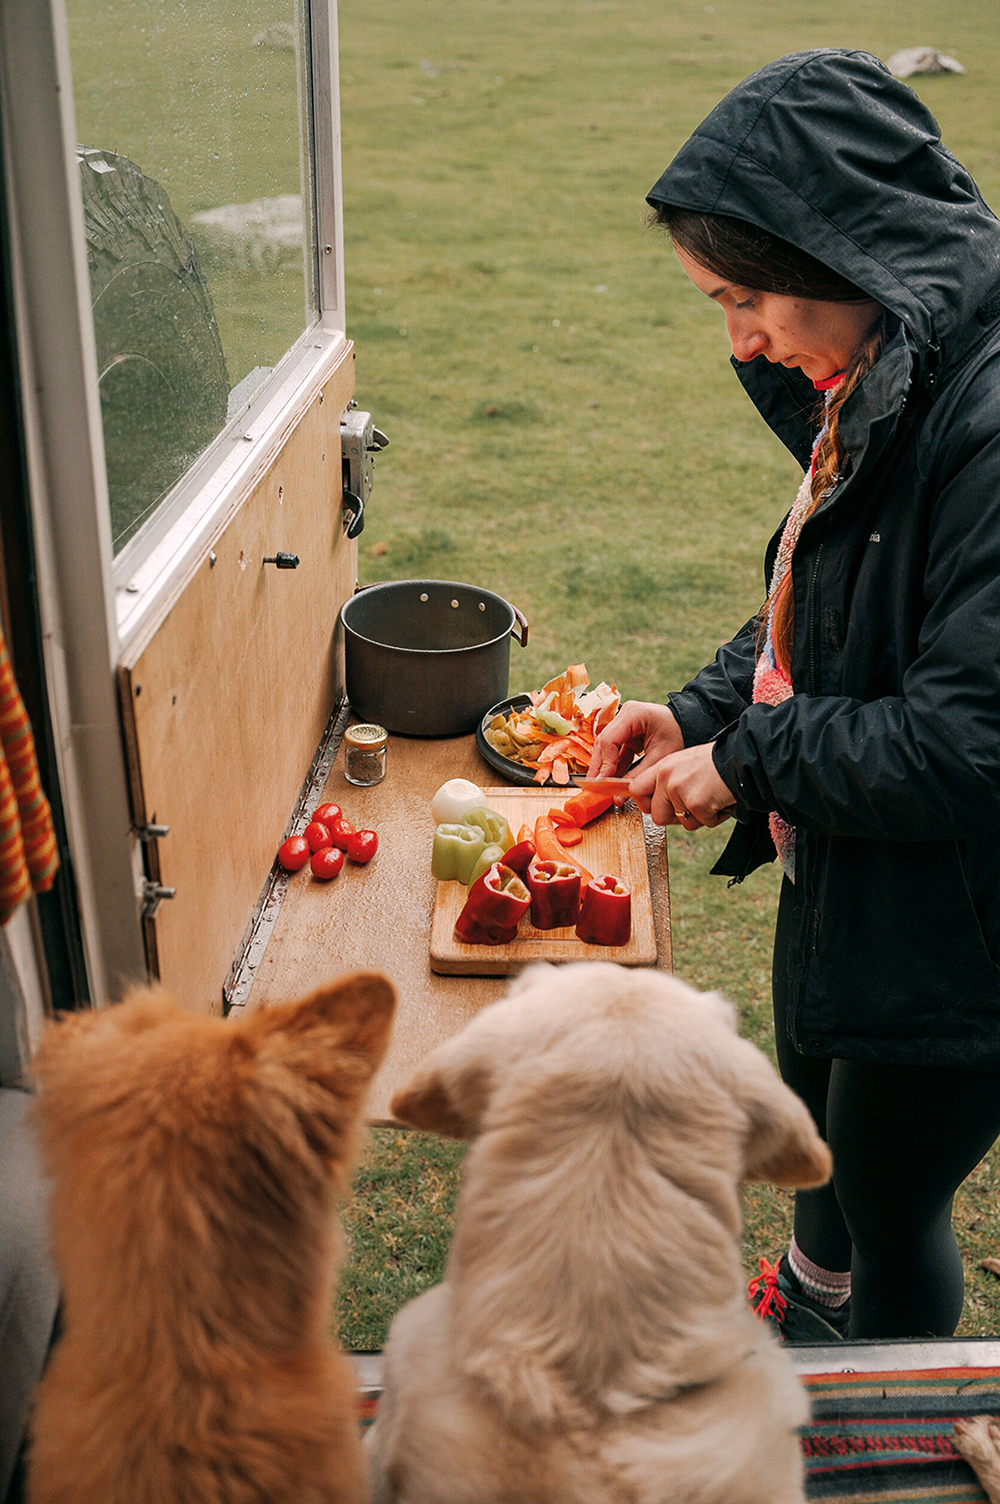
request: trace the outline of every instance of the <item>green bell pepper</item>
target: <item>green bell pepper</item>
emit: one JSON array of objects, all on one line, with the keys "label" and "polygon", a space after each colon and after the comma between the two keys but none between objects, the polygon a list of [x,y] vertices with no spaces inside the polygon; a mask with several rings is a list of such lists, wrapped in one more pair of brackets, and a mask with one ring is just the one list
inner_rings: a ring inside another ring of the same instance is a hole
[{"label": "green bell pepper", "polygon": [[445,823],[438,826],[435,833],[432,851],[432,875],[440,881],[459,881],[467,885],[471,882],[473,870],[483,852],[485,844],[484,832],[473,824],[464,823]]},{"label": "green bell pepper", "polygon": [[469,888],[496,862],[502,862],[505,854],[503,847],[497,842],[484,845],[468,880]]},{"label": "green bell pepper", "polygon": [[482,830],[485,844],[499,844],[505,853],[516,843],[505,817],[493,810],[483,807],[477,807],[469,810],[462,822]]}]

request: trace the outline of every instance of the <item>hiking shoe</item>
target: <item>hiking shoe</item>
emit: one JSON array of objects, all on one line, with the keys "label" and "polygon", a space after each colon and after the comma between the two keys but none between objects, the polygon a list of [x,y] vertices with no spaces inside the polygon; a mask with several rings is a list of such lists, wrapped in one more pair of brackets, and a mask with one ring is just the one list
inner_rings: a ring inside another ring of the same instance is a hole
[{"label": "hiking shoe", "polygon": [[804,1293],[785,1255],[775,1267],[762,1256],[760,1260],[761,1273],[748,1283],[748,1296],[755,1313],[775,1331],[783,1343],[821,1345],[846,1339],[849,1316],[849,1300],[839,1309],[823,1307]]}]

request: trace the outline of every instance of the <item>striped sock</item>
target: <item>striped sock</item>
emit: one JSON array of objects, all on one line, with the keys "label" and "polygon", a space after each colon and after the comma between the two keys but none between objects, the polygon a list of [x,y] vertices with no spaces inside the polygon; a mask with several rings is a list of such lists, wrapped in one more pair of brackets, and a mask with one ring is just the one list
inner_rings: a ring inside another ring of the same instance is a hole
[{"label": "striped sock", "polygon": [[829,1271],[815,1264],[804,1255],[793,1236],[788,1255],[789,1266],[801,1285],[803,1293],[817,1303],[832,1309],[839,1309],[849,1300],[851,1291],[851,1274],[849,1270],[845,1272]]}]

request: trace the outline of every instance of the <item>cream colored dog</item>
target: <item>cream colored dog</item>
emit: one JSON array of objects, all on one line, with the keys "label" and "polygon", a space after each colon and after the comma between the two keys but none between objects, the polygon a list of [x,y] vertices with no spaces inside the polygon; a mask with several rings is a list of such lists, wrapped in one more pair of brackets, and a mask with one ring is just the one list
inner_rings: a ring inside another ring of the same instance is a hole
[{"label": "cream colored dog", "polygon": [[380,1416],[368,1439],[374,1497],[381,1504],[798,1504],[804,1499],[796,1428],[807,1419],[807,1401],[788,1357],[748,1306],[739,1252],[741,1179],[808,1188],[827,1181],[831,1159],[805,1108],[754,1046],[736,1036],[731,1006],[660,973],[594,962],[558,968],[535,966],[459,1034],[433,1052],[392,1106],[401,1122],[471,1141],[446,1281],[401,1309],[388,1335]]}]

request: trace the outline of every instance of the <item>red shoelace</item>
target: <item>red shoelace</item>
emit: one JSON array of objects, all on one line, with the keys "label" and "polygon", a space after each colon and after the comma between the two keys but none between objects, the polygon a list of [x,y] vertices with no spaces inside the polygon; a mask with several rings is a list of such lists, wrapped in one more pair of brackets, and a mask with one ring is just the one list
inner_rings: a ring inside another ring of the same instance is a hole
[{"label": "red shoelace", "polygon": [[760,1291],[760,1301],[754,1308],[756,1314],[762,1321],[771,1316],[780,1321],[787,1308],[787,1300],[779,1288],[778,1282],[779,1264],[771,1265],[763,1255],[760,1259],[760,1274],[749,1281],[747,1293],[752,1302]]}]

